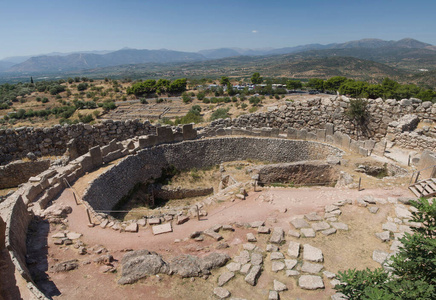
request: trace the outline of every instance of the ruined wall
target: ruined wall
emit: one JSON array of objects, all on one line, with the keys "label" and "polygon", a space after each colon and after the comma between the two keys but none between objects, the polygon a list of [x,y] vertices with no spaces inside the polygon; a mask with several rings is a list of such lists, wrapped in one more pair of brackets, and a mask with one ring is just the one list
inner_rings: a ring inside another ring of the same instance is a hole
[{"label": "ruined wall", "polygon": [[235,138],[219,138],[198,140],[157,146],[139,151],[136,155],[128,156],[115,166],[91,182],[82,199],[86,201],[96,210],[110,210],[138,182],[143,182],[151,178],[160,177],[162,168],[172,165],[181,170],[207,167],[229,161],[253,159],[268,162],[290,162],[325,159],[330,155],[339,155],[343,152],[338,149],[328,145],[315,142],[282,139],[252,138],[247,137]]},{"label": "ruined wall", "polygon": [[[385,137],[391,123],[396,121],[407,114],[413,114],[417,116],[420,121],[431,122],[436,122],[436,104],[429,102],[422,102],[418,99],[404,99],[400,101],[389,99],[385,101],[381,99],[368,99],[368,103],[369,121],[364,130],[355,127],[353,123],[346,117],[344,113],[349,104],[349,99],[343,96],[339,97],[334,96],[329,98],[315,98],[308,100],[289,102],[275,109],[271,108],[269,112],[243,115],[237,118],[233,119],[218,120],[211,122],[211,127],[248,127],[259,128],[266,127],[279,129],[282,132],[286,132],[289,128],[304,129],[310,132],[319,129],[325,129],[325,124],[333,124],[334,130],[346,134],[355,139],[361,140],[370,138],[379,141]],[[391,137],[393,141],[397,141],[399,145],[413,149],[417,145],[422,149],[435,150],[436,128],[427,128],[427,131],[418,131],[416,135],[412,136],[405,135],[401,137],[401,132],[397,133]],[[430,142],[426,137],[431,138]]]},{"label": "ruined wall", "polygon": [[153,189],[153,194],[155,198],[164,200],[181,199],[195,197],[206,196],[214,193],[213,187],[205,188],[186,189],[186,188],[167,186],[163,186],[157,189]]},{"label": "ruined wall", "polygon": [[50,160],[42,160],[38,161],[17,161],[10,163],[5,166],[0,166],[0,189],[9,188],[15,187],[24,182],[27,182],[29,178],[36,175],[41,173],[46,170],[50,167]]},{"label": "ruined wall", "polygon": [[89,148],[97,145],[102,146],[108,144],[111,140],[116,139],[121,141],[135,136],[139,136],[154,133],[156,128],[147,121],[142,123],[137,120],[130,121],[114,121],[108,120],[93,126],[86,124],[66,125],[64,126],[58,125],[48,128],[43,128],[23,127],[12,129],[0,130],[0,165],[13,160],[21,159],[31,152],[39,156],[51,155],[56,156],[63,155],[67,149],[67,144],[74,138],[74,142],[69,145],[79,156],[87,152]]}]

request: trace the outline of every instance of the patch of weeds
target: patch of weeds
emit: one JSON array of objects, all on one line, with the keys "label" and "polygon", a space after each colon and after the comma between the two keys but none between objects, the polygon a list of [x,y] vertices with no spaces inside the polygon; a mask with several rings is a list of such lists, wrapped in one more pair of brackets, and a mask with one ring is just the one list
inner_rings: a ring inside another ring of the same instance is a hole
[{"label": "patch of weeds", "polygon": [[197,180],[201,179],[201,176],[196,168],[193,168],[190,172],[191,180],[194,182],[199,181]]}]

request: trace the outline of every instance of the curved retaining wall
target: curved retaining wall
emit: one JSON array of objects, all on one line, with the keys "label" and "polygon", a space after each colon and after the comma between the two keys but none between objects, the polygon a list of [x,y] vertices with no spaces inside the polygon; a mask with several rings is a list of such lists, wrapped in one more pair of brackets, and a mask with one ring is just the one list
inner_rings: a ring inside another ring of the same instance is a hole
[{"label": "curved retaining wall", "polygon": [[329,145],[316,142],[268,138],[230,137],[228,138],[216,138],[181,142],[181,143],[161,145],[139,151],[136,155],[127,157],[115,166],[101,175],[93,181],[83,195],[83,199],[89,203],[94,210],[111,210],[114,206],[136,183],[145,181],[152,178],[160,177],[162,168],[172,165],[181,170],[185,170],[193,168],[202,168],[216,165],[222,162],[252,159],[270,162],[291,162],[326,159],[330,155],[340,155],[342,151]]}]

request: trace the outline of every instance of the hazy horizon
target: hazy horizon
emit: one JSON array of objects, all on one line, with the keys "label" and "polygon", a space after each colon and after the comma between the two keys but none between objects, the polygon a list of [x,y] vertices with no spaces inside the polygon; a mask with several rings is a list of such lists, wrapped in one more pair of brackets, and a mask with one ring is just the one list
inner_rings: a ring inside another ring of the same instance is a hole
[{"label": "hazy horizon", "polygon": [[321,44],[340,43],[367,38],[374,38],[386,40],[399,40],[407,37],[434,45],[436,44],[436,19],[432,16],[436,8],[436,1],[425,0],[409,1],[380,1],[370,0],[360,4],[355,1],[326,1],[316,0],[309,3],[297,1],[222,1],[218,4],[189,0],[184,2],[168,1],[157,2],[133,0],[118,1],[112,0],[77,1],[72,3],[51,0],[33,1],[17,1],[5,3],[0,13],[0,36],[3,42],[0,52],[0,59],[19,56],[32,56],[57,52],[63,53],[97,51],[115,51],[126,47],[138,49],[164,49],[193,52],[206,49],[227,48],[282,48],[317,43]]}]

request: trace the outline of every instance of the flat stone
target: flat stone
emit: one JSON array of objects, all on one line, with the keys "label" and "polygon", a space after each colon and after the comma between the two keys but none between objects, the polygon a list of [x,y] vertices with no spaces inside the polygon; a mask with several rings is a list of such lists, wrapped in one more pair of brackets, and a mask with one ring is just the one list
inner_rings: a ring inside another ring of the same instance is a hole
[{"label": "flat stone", "polygon": [[277,252],[279,249],[280,248],[276,245],[271,244],[267,244],[266,249],[267,252]]},{"label": "flat stone", "polygon": [[126,232],[130,232],[134,233],[138,232],[138,224],[136,223],[132,223],[128,225],[125,229]]},{"label": "flat stone", "polygon": [[321,264],[315,264],[307,262],[304,262],[302,266],[301,271],[307,273],[316,274],[320,272],[323,268],[323,265]]},{"label": "flat stone", "polygon": [[53,243],[56,245],[63,245],[64,241],[63,239],[55,239]]},{"label": "flat stone", "polygon": [[386,260],[389,254],[389,253],[379,250],[374,250],[373,252],[372,259],[377,262],[381,264],[383,264]]},{"label": "flat stone", "polygon": [[412,214],[409,210],[405,208],[400,206],[396,206],[395,209],[396,216],[401,219],[410,219],[412,218]]},{"label": "flat stone", "polygon": [[62,232],[59,232],[55,234],[50,237],[57,239],[65,238],[66,236],[66,234]]},{"label": "flat stone", "polygon": [[161,223],[161,219],[159,218],[152,218],[148,220],[149,225],[156,225]]},{"label": "flat stone", "polygon": [[247,263],[247,264],[242,265],[240,271],[240,273],[246,275],[244,274],[248,274],[251,267],[251,264]]},{"label": "flat stone", "polygon": [[322,217],[318,215],[317,214],[316,212],[312,212],[308,214],[307,214],[304,216],[307,220],[312,221],[321,221],[322,219]]},{"label": "flat stone", "polygon": [[335,234],[337,231],[337,229],[335,228],[331,228],[321,231],[321,233],[327,236],[332,235],[330,234]]},{"label": "flat stone", "polygon": [[325,276],[329,279],[331,279],[336,278],[336,274],[332,272],[328,271],[323,271],[323,275]]},{"label": "flat stone", "polygon": [[280,227],[275,227],[273,230],[273,231],[270,238],[270,243],[276,244],[280,244],[283,240],[284,236],[284,230]]},{"label": "flat stone", "polygon": [[269,228],[265,226],[259,226],[257,230],[258,233],[261,234],[269,234],[270,232],[270,228]]},{"label": "flat stone", "polygon": [[301,231],[301,233],[304,237],[309,238],[314,238],[316,235],[315,231],[313,230],[315,229],[309,228],[302,228]]},{"label": "flat stone", "polygon": [[82,235],[81,233],[71,232],[67,233],[67,235],[68,239],[75,240],[75,239],[79,239]]},{"label": "flat stone", "polygon": [[390,235],[389,231],[384,231],[381,233],[375,233],[376,237],[380,239],[383,242],[388,242],[390,239]]},{"label": "flat stone", "polygon": [[261,266],[252,266],[252,267],[247,275],[246,274],[245,280],[247,283],[253,286],[255,286],[257,282],[258,277],[260,276],[261,270]]},{"label": "flat stone", "polygon": [[[176,224],[179,225],[180,225],[187,222],[188,220],[189,222],[189,218],[188,216],[180,215],[182,216],[178,216],[177,219]],[[150,221],[152,220],[149,220],[149,224],[151,225]],[[159,224],[158,222],[157,224]],[[160,223],[160,220],[159,221]]]},{"label": "flat stone", "polygon": [[232,232],[236,230],[232,227],[234,226],[228,225],[223,225],[222,228],[223,231],[232,231]]},{"label": "flat stone", "polygon": [[299,262],[295,259],[286,259],[284,260],[286,267],[286,269],[290,270],[294,268],[297,264]]},{"label": "flat stone", "polygon": [[223,299],[230,297],[231,294],[230,293],[227,289],[220,287],[216,287],[213,292],[214,292],[214,293],[218,298]]},{"label": "flat stone", "polygon": [[325,213],[324,218],[331,217],[336,217],[342,214],[342,211],[340,210],[336,210],[328,213]]},{"label": "flat stone", "polygon": [[293,237],[300,238],[300,233],[298,231],[294,230],[289,230],[288,233],[288,235]]},{"label": "flat stone", "polygon": [[235,275],[233,272],[228,271],[221,274],[218,279],[218,286],[220,287],[222,286],[232,279]]},{"label": "flat stone", "polygon": [[300,243],[295,243],[297,242],[290,241],[288,248],[287,253],[290,257],[293,257],[298,258],[300,251]]},{"label": "flat stone", "polygon": [[333,222],[332,221],[331,226],[338,230],[345,230],[345,231],[349,230],[348,225],[345,224],[340,222]]},{"label": "flat stone", "polygon": [[321,249],[314,247],[308,244],[304,244],[303,247],[303,259],[308,261],[317,262],[323,262],[323,254]]},{"label": "flat stone", "polygon": [[215,225],[208,229],[217,233],[219,232],[219,231],[222,227],[222,225],[218,224]]},{"label": "flat stone", "polygon": [[253,233],[247,233],[246,235],[248,243],[249,242],[257,242],[257,240]]},{"label": "flat stone", "polygon": [[147,223],[147,220],[143,218],[140,219],[135,222],[140,226],[145,227]]},{"label": "flat stone", "polygon": [[373,207],[368,207],[369,212],[373,214],[376,214],[379,210],[379,208],[378,207],[372,206]]},{"label": "flat stone", "polygon": [[387,223],[382,224],[382,229],[387,231],[396,232],[398,231],[397,225],[396,224],[391,222],[387,222]]},{"label": "flat stone", "polygon": [[300,272],[299,274],[299,271],[293,270],[286,270],[286,276],[290,277],[293,276],[299,276]]},{"label": "flat stone", "polygon": [[336,217],[331,217],[324,219],[329,222],[337,222],[338,220],[338,218]]},{"label": "flat stone", "polygon": [[272,252],[270,255],[270,260],[277,260],[284,259],[284,255],[280,252]]},{"label": "flat stone", "polygon": [[314,229],[312,230],[319,231],[325,230],[331,227],[330,226],[327,222],[318,222],[317,223],[313,223],[312,222],[311,227]]},{"label": "flat stone", "polygon": [[256,247],[256,245],[251,243],[245,243],[244,245],[243,243],[243,248],[244,250],[253,251]]},{"label": "flat stone", "polygon": [[295,218],[297,219],[293,219],[289,222],[297,229],[310,227],[309,223],[304,220],[305,219],[299,218]]},{"label": "flat stone", "polygon": [[347,300],[348,298],[342,293],[335,293],[335,294],[331,296],[331,300]]},{"label": "flat stone", "polygon": [[376,201],[374,197],[370,195],[365,195],[367,196],[363,196],[361,199],[365,202],[369,204],[376,204]]},{"label": "flat stone", "polygon": [[232,262],[228,264],[227,263],[226,268],[231,272],[235,272],[240,271],[241,267],[241,264],[236,262]]},{"label": "flat stone", "polygon": [[102,221],[99,226],[104,229],[105,228],[106,228],[109,223],[109,220],[106,219]]},{"label": "flat stone", "polygon": [[399,228],[399,232],[410,233],[408,234],[413,234],[413,231],[410,226],[404,225],[400,225]]},{"label": "flat stone", "polygon": [[329,205],[325,206],[325,212],[328,213],[332,212],[336,210],[340,210],[338,209],[340,208],[334,205]]},{"label": "flat stone", "polygon": [[242,251],[241,251],[239,255],[234,257],[233,260],[236,262],[243,264],[248,264],[246,263],[250,262],[250,253],[248,251],[244,250]]},{"label": "flat stone", "polygon": [[252,228],[257,228],[261,226],[264,226],[265,222],[263,221],[253,221],[255,222],[251,222],[250,225]]},{"label": "flat stone", "polygon": [[279,261],[273,261],[271,265],[272,265],[272,269],[270,269],[274,272],[277,272],[282,270],[285,269],[285,264],[283,262]]},{"label": "flat stone", "polygon": [[279,300],[279,296],[277,291],[269,291],[268,300]]},{"label": "flat stone", "polygon": [[393,241],[391,246],[390,249],[390,250],[394,252],[398,252],[403,245],[400,241],[396,240],[394,241]]},{"label": "flat stone", "polygon": [[357,199],[356,201],[356,205],[362,207],[367,207],[368,205],[369,204],[362,199]]},{"label": "flat stone", "polygon": [[189,236],[189,238],[194,239],[200,237],[203,232],[201,231],[196,231],[192,232]]},{"label": "flat stone", "polygon": [[261,265],[263,262],[263,255],[261,253],[257,253],[253,252],[251,255],[251,264],[257,266],[257,265]]},{"label": "flat stone", "polygon": [[283,283],[277,280],[274,280],[273,282],[274,286],[274,290],[278,292],[284,291],[288,289],[286,285]]},{"label": "flat stone", "polygon": [[212,230],[209,229],[205,231],[204,230],[204,234],[216,240],[217,241],[219,241],[223,239],[223,237],[218,233]]},{"label": "flat stone", "polygon": [[154,235],[162,234],[165,233],[172,232],[172,228],[171,223],[167,223],[160,225],[156,225],[152,226],[152,231]]},{"label": "flat stone", "polygon": [[337,279],[334,279],[330,281],[330,283],[333,288],[337,285],[340,285],[341,283],[342,282]]},{"label": "flat stone", "polygon": [[298,285],[303,289],[311,290],[320,289],[324,289],[324,284],[322,279],[320,276],[310,275],[301,275],[298,281]]}]

